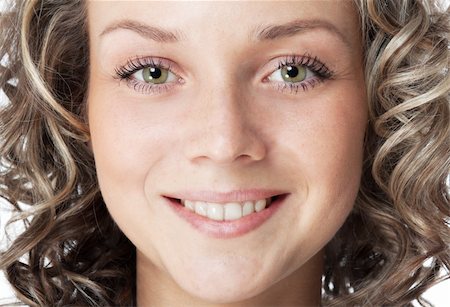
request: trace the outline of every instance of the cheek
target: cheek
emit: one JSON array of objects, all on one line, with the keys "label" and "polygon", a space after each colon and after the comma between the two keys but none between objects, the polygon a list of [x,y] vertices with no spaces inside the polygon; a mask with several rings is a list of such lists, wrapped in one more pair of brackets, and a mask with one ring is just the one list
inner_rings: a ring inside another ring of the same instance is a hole
[{"label": "cheek", "polygon": [[[315,181],[324,181],[337,190],[336,193],[344,192],[349,189],[354,190],[359,184],[362,167],[363,154],[365,130],[367,123],[367,104],[365,98],[365,92],[361,91],[355,91],[356,86],[345,88],[345,87],[334,95],[334,101],[327,101],[328,104],[325,110],[317,110],[322,113],[322,120],[318,120],[312,137],[316,140],[314,147],[317,153],[309,165],[314,167],[316,174]],[[362,89],[365,84],[360,84]]]},{"label": "cheek", "polygon": [[92,148],[94,154],[98,181],[102,196],[110,214],[121,230],[136,244],[136,238],[145,243],[146,255],[151,255],[152,260],[159,263],[158,253],[153,244],[148,244],[158,239],[154,237],[155,229],[148,231],[148,226],[152,216],[155,216],[155,208],[148,205],[146,194],[147,181],[150,173],[158,172],[154,170],[163,167],[160,162],[164,160],[174,137],[170,132],[174,130],[163,111],[160,112],[162,116],[149,116],[149,112],[143,110],[145,104],[132,107],[125,97],[107,95],[107,91],[98,90],[89,94],[89,119]]},{"label": "cheek", "polygon": [[109,90],[93,85],[94,91],[90,91],[88,113],[89,111],[89,123],[93,150],[98,172],[99,181],[116,180],[122,184],[128,184],[132,186],[141,188],[146,175],[156,163],[165,156],[177,138],[174,132],[176,121],[170,120],[173,116],[173,111],[162,105],[156,106],[153,110],[148,102],[144,100],[137,102],[123,95],[117,95]]},{"label": "cheek", "polygon": [[[349,212],[353,207],[356,196],[359,189],[364,149],[364,140],[367,121],[367,107],[364,91],[354,93],[357,87],[347,88],[347,93],[341,91],[334,96],[338,99],[330,103],[333,107],[324,112],[323,120],[315,130],[317,135],[313,136],[315,140],[316,155],[311,155],[311,161],[307,162],[311,176],[311,187],[309,191],[311,198],[327,204],[321,214],[321,220],[316,225],[335,222],[338,227],[343,223]],[[364,88],[363,83],[360,88]]]},{"label": "cheek", "polygon": [[[88,108],[91,137],[91,146],[94,154],[98,179],[102,195],[109,210],[119,225],[123,224],[126,230],[129,226],[129,221],[121,221],[131,212],[144,212],[148,209],[143,201],[145,193],[145,182],[147,175],[163,156],[170,142],[169,125],[163,114],[159,117],[143,116],[143,110],[144,104],[131,108],[129,98],[111,94],[108,90],[94,84],[90,87],[96,89],[90,91]],[[139,218],[143,215],[135,214],[135,218]]]},{"label": "cheek", "polygon": [[[353,207],[359,189],[363,158],[365,130],[367,122],[367,105],[364,91],[354,91],[358,88],[364,88],[364,84],[346,84],[342,81],[337,88],[327,95],[308,102],[296,112],[291,112],[296,120],[285,121],[286,125],[290,122],[290,126],[283,127],[284,137],[279,140],[279,146],[283,148],[287,159],[288,168],[296,171],[291,172],[292,181],[299,183],[298,191],[302,194],[297,214],[293,219],[292,224],[296,225],[296,232],[303,234],[303,238],[314,238],[309,245],[314,248],[320,248],[329,241],[340,227]],[[308,245],[303,242],[299,242],[298,249]]]}]

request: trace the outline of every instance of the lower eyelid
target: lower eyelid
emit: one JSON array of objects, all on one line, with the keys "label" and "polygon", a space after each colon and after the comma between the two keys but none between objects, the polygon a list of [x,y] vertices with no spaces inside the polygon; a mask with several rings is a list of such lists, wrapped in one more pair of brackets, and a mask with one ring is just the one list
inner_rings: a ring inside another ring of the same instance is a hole
[{"label": "lower eyelid", "polygon": [[[139,80],[130,76],[130,78],[126,80],[127,85],[132,89],[143,94],[159,94],[163,92],[171,90],[175,86],[180,85],[185,83],[183,79],[173,73],[173,78],[171,82],[159,84],[146,83]],[[279,91],[283,92],[287,90],[297,93],[302,90],[303,91],[314,88],[314,87],[327,80],[318,76],[314,76],[314,73],[309,73],[310,77],[300,82],[293,83],[282,81],[272,81],[269,79],[270,75],[266,77],[262,81],[262,83],[266,83],[273,88]]]},{"label": "lower eyelid", "polygon": [[297,94],[302,91],[302,92],[313,89],[313,88],[326,81],[327,80],[321,79],[322,78],[316,76],[300,82],[294,83],[275,81],[269,81],[264,83],[267,83],[272,88],[283,93],[288,92],[288,94]]},{"label": "lower eyelid", "polygon": [[169,70],[170,76],[168,80],[164,83],[159,83],[161,84],[146,82],[137,78],[133,76],[142,70],[139,70],[130,75],[125,81],[128,87],[137,92],[148,95],[155,94],[161,94],[162,92],[169,91],[173,86],[184,84],[183,79],[169,69],[164,67],[160,67]]},{"label": "lower eyelid", "polygon": [[175,82],[168,83],[158,84],[145,83],[135,79],[130,79],[128,80],[127,81],[127,86],[133,90],[142,94],[148,95],[157,94],[161,94],[161,93],[169,91],[173,86],[176,86]]}]

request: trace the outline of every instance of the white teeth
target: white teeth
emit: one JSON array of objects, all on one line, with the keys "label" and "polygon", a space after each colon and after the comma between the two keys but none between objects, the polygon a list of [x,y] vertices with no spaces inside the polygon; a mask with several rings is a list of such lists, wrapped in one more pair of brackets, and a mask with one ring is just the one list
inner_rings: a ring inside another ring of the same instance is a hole
[{"label": "white teeth", "polygon": [[221,203],[215,203],[200,201],[185,200],[181,200],[182,205],[183,205],[189,210],[194,212],[199,215],[207,217],[210,219],[220,221],[226,220],[227,221],[236,220],[255,212],[259,212],[266,208],[270,200],[262,199],[263,200],[251,201],[246,201],[241,203],[237,202]]},{"label": "white teeth", "polygon": [[208,203],[207,206],[207,217],[211,219],[216,220],[222,221],[224,217],[224,209],[223,205],[218,204],[214,203]]},{"label": "white teeth", "polygon": [[243,212],[241,205],[238,203],[227,203],[224,207],[224,220],[234,220],[238,219],[242,217],[242,210]]},{"label": "white teeth", "polygon": [[203,216],[207,216],[207,212],[208,204],[206,202],[202,202],[198,201],[199,202],[195,202],[195,213]]},{"label": "white teeth", "polygon": [[195,211],[195,205],[193,201],[185,200],[186,201],[182,201],[182,204],[191,211]]},{"label": "white teeth", "polygon": [[254,212],[255,212],[254,207],[254,203],[250,201],[246,201],[243,206],[243,211],[242,215],[245,216],[250,214]]},{"label": "white teeth", "polygon": [[265,199],[263,200],[258,200],[255,204],[255,211],[258,212],[262,211],[266,206],[266,201]]}]

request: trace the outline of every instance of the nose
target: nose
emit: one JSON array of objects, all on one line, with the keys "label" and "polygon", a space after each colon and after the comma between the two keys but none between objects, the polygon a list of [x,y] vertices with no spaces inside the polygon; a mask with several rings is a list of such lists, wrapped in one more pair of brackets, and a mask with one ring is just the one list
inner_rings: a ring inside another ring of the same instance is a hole
[{"label": "nose", "polygon": [[189,124],[190,128],[185,132],[189,134],[186,139],[185,150],[188,159],[195,162],[204,161],[208,161],[220,164],[227,164],[236,162],[245,163],[262,160],[266,155],[266,147],[260,126],[261,122],[259,121],[257,112],[252,112],[250,97],[246,98],[247,96],[233,86],[217,86],[213,89],[201,95],[200,99],[195,103],[196,107],[192,109]]}]

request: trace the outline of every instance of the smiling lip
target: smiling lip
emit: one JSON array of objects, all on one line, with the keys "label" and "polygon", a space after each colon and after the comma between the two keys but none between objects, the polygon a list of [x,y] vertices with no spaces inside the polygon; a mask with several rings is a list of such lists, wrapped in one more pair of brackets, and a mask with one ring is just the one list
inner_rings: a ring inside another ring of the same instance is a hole
[{"label": "smiling lip", "polygon": [[[223,239],[232,238],[241,236],[257,228],[270,218],[281,206],[288,195],[287,192],[271,190],[259,190],[240,190],[223,193],[219,193],[207,191],[176,193],[162,196],[165,200],[178,216],[189,223],[195,229],[211,237]],[[272,199],[271,204],[262,211],[253,213],[236,220],[224,221],[216,221],[197,214],[189,210],[182,205],[180,200],[196,200],[208,202],[221,203],[237,202],[252,201],[260,199],[268,199]]]}]

